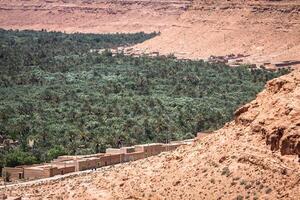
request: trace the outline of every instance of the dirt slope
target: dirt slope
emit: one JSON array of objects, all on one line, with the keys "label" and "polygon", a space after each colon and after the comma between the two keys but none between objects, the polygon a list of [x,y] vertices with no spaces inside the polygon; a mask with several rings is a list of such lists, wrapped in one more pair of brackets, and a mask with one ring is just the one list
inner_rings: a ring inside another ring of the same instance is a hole
[{"label": "dirt slope", "polygon": [[180,16],[179,20],[183,26],[179,27],[172,27],[164,30],[160,36],[135,47],[141,52],[156,51],[165,54],[174,53],[177,57],[186,58],[206,58],[212,55],[224,56],[232,53],[237,54],[251,55],[243,60],[246,63],[251,63],[262,64],[270,62],[273,64],[288,60],[300,60],[300,39],[299,35],[300,29],[300,1],[211,1],[212,3],[205,1],[196,0],[190,8]]},{"label": "dirt slope", "polygon": [[44,29],[71,32],[92,32],[96,33],[115,32],[134,32],[143,31],[147,32],[158,31],[173,26],[177,25],[177,17],[192,3],[188,0],[0,0],[0,27],[8,29],[32,29],[39,30]]},{"label": "dirt slope", "polygon": [[161,154],[151,158],[107,168],[103,168],[96,172],[91,172],[55,180],[50,180],[43,183],[37,182],[23,186],[13,186],[1,191],[11,195],[21,195],[25,199],[295,199],[299,199],[300,193],[300,165],[297,157],[300,153],[300,71],[295,71],[288,75],[269,81],[264,91],[259,94],[255,100],[237,110],[235,114],[235,120],[225,125],[225,127],[206,137],[199,139],[195,144],[181,148],[174,152]]},{"label": "dirt slope", "polygon": [[274,64],[278,62],[294,60],[300,61],[300,0],[294,0],[213,0],[103,0],[99,1],[93,0],[1,0],[0,4],[0,28],[39,29],[57,30],[69,32],[111,32],[162,31],[160,36],[135,47],[133,52],[142,53],[159,52],[164,55],[172,53],[181,58],[204,59],[212,55],[244,54],[250,56],[244,59],[244,63],[254,63],[258,64],[269,63]]}]

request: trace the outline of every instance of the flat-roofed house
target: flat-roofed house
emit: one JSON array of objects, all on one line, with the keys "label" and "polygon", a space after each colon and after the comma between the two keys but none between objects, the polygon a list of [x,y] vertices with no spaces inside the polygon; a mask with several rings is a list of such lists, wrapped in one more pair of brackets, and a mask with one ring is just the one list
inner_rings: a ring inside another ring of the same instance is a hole
[{"label": "flat-roofed house", "polygon": [[21,166],[17,166],[19,167],[4,167],[2,171],[2,177],[8,181],[15,180],[19,180],[24,178],[24,168]]}]

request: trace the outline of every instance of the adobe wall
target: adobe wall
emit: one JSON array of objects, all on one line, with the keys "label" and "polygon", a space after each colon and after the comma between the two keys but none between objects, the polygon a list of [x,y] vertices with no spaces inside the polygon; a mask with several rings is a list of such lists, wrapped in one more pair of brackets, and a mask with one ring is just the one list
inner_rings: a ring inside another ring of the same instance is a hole
[{"label": "adobe wall", "polygon": [[145,155],[145,157],[154,156],[152,155],[157,155],[164,151],[164,149],[163,144],[148,144],[144,145],[136,145],[135,147],[135,151],[138,152],[144,151]]},{"label": "adobe wall", "polygon": [[135,152],[135,147],[122,147],[121,149],[123,153],[131,153]]},{"label": "adobe wall", "polygon": [[56,160],[52,161],[51,161],[50,165],[53,167],[57,167],[59,168],[64,167],[75,166],[76,164],[76,160],[59,161]]},{"label": "adobe wall", "polygon": [[51,177],[51,168],[42,168],[34,167],[30,168],[30,167],[28,168],[24,168],[24,179],[30,180],[42,178],[46,178]]},{"label": "adobe wall", "polygon": [[123,153],[121,149],[115,148],[107,148],[106,150],[106,154],[118,154]]},{"label": "adobe wall", "polygon": [[131,153],[135,152],[135,148],[133,147],[121,147],[120,149],[116,148],[110,148],[106,149],[106,154],[118,154],[127,153]]},{"label": "adobe wall", "polygon": [[56,159],[52,160],[55,161],[59,161],[57,162],[64,161],[79,160],[85,158],[89,158],[100,157],[104,155],[104,153],[99,153],[95,154],[81,155],[68,155],[60,156]]},{"label": "adobe wall", "polygon": [[100,166],[106,166],[120,163],[124,162],[124,154],[113,154],[111,155],[105,155],[101,157],[100,158],[100,164],[101,162]]},{"label": "adobe wall", "polygon": [[164,150],[162,151],[172,151],[176,149],[180,146],[185,145],[183,144],[179,144],[173,143],[175,144],[164,144],[163,147]]},{"label": "adobe wall", "polygon": [[61,175],[69,173],[75,172],[75,166],[68,166],[64,167],[55,167],[50,169],[50,175],[51,177],[57,175]]},{"label": "adobe wall", "polygon": [[73,158],[69,156],[59,156],[59,157],[51,161],[51,163],[56,163],[68,161],[73,160]]},{"label": "adobe wall", "polygon": [[2,174],[4,178],[6,173],[6,176],[8,176],[9,180],[19,180],[21,175],[21,180],[24,176],[24,169],[22,167],[18,168],[19,167],[14,168],[8,167],[4,167],[2,171]]},{"label": "adobe wall", "polygon": [[76,171],[81,171],[90,169],[97,168],[101,166],[101,162],[100,159],[102,158],[96,158],[92,159],[86,159],[78,160],[76,164]]},{"label": "adobe wall", "polygon": [[145,153],[143,152],[132,152],[134,153],[130,153],[124,154],[124,162],[128,162],[137,160],[145,158]]}]

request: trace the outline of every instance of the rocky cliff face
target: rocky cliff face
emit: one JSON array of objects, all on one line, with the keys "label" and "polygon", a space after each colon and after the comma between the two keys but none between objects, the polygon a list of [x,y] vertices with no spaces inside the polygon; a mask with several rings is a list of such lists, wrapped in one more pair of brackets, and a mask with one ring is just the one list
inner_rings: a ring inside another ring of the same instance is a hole
[{"label": "rocky cliff face", "polygon": [[236,123],[251,127],[251,132],[254,134],[258,134],[265,138],[267,146],[269,144],[272,151],[280,151],[281,155],[300,155],[300,77],[298,73],[296,73],[289,76],[285,76],[268,82],[265,91],[259,94],[256,100],[244,106],[237,111],[236,112]]},{"label": "rocky cliff face", "polygon": [[259,94],[255,100],[237,110],[235,114],[235,120],[226,124],[223,128],[205,137],[201,137],[197,142],[192,145],[180,148],[174,152],[161,154],[157,156],[138,161],[100,169],[96,172],[86,172],[52,180],[48,180],[9,187],[0,191],[12,196],[19,195],[26,199],[39,199],[43,198],[52,199],[294,199],[299,199],[300,193],[300,165],[298,161],[299,149],[300,105],[300,71],[295,71],[290,74],[273,80],[267,83],[265,90]]}]

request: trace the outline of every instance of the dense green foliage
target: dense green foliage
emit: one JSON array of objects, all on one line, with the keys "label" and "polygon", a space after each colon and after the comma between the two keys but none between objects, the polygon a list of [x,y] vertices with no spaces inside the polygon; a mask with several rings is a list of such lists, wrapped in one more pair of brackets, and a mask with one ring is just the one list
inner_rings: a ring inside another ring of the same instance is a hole
[{"label": "dense green foliage", "polygon": [[[161,142],[168,140],[191,138],[199,131],[212,130],[220,127],[232,118],[233,111],[239,106],[252,99],[262,88],[266,81],[282,74],[287,71],[272,72],[264,70],[251,70],[246,67],[231,68],[222,64],[209,64],[202,61],[187,61],[177,60],[171,57],[159,57],[155,58],[143,57],[136,58],[122,55],[113,56],[108,50],[102,54],[90,53],[90,49],[105,48],[133,44],[155,36],[155,33],[151,34],[86,35],[80,34],[69,35],[61,33],[1,31],[0,70],[0,133],[20,141],[20,147],[12,152],[2,154],[4,164],[13,165],[22,163],[27,163],[30,158],[32,162],[49,160],[63,154],[81,154],[98,152],[115,145],[121,137],[126,145],[156,141]],[[33,148],[28,146],[28,140],[35,141]],[[25,159],[21,156],[30,157]]]}]

